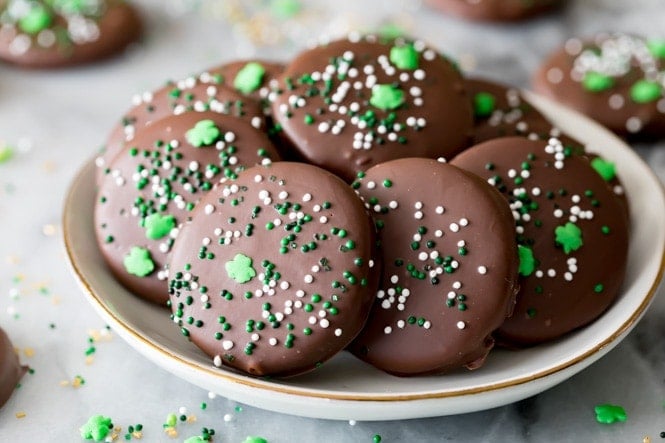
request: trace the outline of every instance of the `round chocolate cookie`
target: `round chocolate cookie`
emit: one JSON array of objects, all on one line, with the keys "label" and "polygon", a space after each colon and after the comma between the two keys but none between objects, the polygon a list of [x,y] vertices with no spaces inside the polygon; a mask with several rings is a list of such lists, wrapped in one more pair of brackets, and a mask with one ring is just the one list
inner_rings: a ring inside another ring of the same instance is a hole
[{"label": "round chocolate cookie", "polygon": [[143,129],[128,147],[117,156],[101,183],[95,210],[95,223],[97,238],[102,253],[111,270],[119,281],[138,296],[159,304],[165,304],[168,298],[166,259],[178,235],[181,224],[188,220],[198,200],[222,178],[234,179],[239,171],[247,167],[279,160],[277,152],[265,134],[237,118],[211,112],[189,112],[164,118]]},{"label": "round chocolate cookie", "polygon": [[0,3],[0,59],[23,67],[34,68],[54,68],[86,63],[107,57],[119,52],[139,38],[142,30],[142,23],[135,9],[124,0],[90,0],[82,1],[60,0],[8,0]]},{"label": "round chocolate cookie", "polygon": [[27,370],[27,367],[21,366],[17,355],[5,331],[0,328],[0,408],[5,404],[14,391],[19,381]]},{"label": "round chocolate cookie", "polygon": [[348,345],[365,323],[377,285],[380,270],[373,257],[375,242],[373,225],[360,200],[349,186],[332,174],[317,167],[301,163],[279,162],[266,167],[257,166],[242,172],[236,181],[219,185],[200,202],[191,222],[183,228],[171,258],[169,283],[173,319],[182,327],[182,333],[212,358],[215,366],[227,365],[254,375],[289,376],[314,369]]},{"label": "round chocolate cookie", "polygon": [[445,13],[456,15],[467,19],[492,22],[513,21],[522,20],[547,11],[563,3],[561,0],[426,0],[429,5],[440,10]]},{"label": "round chocolate cookie", "polygon": [[288,66],[282,78],[281,90],[274,92],[273,115],[304,159],[331,171],[350,182],[358,172],[381,162],[404,157],[451,157],[468,145],[473,125],[473,115],[469,100],[465,92],[462,76],[452,63],[421,41],[407,41],[402,39],[386,42],[375,36],[360,37],[356,35],[302,52]]},{"label": "round chocolate cookie", "polygon": [[507,204],[500,194],[480,178],[458,168],[429,159],[411,158],[391,161],[373,167],[352,184],[373,214],[378,233],[384,270],[367,325],[349,348],[355,355],[378,368],[390,373],[403,376],[448,371],[464,366],[472,370],[480,366],[495,343],[490,334],[500,326],[512,310],[517,290],[517,273],[518,261],[513,219]]},{"label": "round chocolate cookie", "polygon": [[119,123],[115,126],[107,140],[104,150],[96,160],[98,171],[97,177],[99,181],[116,155],[126,146],[131,144],[136,134],[151,123],[165,117],[191,111],[202,112],[211,112],[238,117],[247,122],[257,129],[262,129],[265,123],[261,106],[253,100],[249,100],[224,85],[224,78],[219,74],[207,71],[203,73],[175,82],[169,82],[164,86],[156,91],[137,94],[132,98],[132,107],[124,114]]},{"label": "round chocolate cookie", "polygon": [[567,153],[559,140],[533,141],[522,138],[512,137],[492,140],[474,147],[457,156],[451,163],[477,174],[496,187],[510,204],[516,223],[515,231],[520,255],[520,288],[514,313],[497,332],[497,341],[512,346],[531,345],[551,340],[589,323],[602,314],[618,295],[625,275],[628,249],[628,225],[622,209],[615,196],[604,180],[590,165],[586,158]]},{"label": "round chocolate cookie", "polygon": [[532,79],[535,90],[577,110],[593,118],[613,131],[625,135],[638,135],[650,137],[665,137],[665,40],[646,40],[636,36],[621,34],[600,34],[594,40],[583,41],[575,38],[568,40],[564,46],[552,54],[542,65]]}]

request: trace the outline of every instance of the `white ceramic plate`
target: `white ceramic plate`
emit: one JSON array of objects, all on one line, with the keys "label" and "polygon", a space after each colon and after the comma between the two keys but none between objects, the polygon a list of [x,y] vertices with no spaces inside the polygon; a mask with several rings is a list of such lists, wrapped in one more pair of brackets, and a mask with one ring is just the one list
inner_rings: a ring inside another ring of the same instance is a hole
[{"label": "white ceramic plate", "polygon": [[93,229],[94,167],[92,161],[86,165],[72,183],[64,209],[64,238],[71,267],[87,299],[110,326],[134,348],[161,367],[207,390],[256,407],[303,416],[332,419],[382,420],[437,416],[469,412],[504,405],[541,392],[565,380],[600,358],[620,342],[639,320],[652,300],[665,268],[665,196],[659,180],[631,149],[607,130],[578,114],[540,97],[529,95],[531,101],[567,133],[586,143],[589,149],[616,163],[631,204],[632,232],[628,272],[623,292],[614,305],[595,323],[554,343],[519,351],[498,350],[491,353],[485,366],[473,372],[464,371],[448,375],[400,378],[384,374],[343,352],[317,371],[287,380],[261,380],[214,367],[210,359],[183,338],[166,311],[137,299],[116,282],[105,266],[97,249]]}]

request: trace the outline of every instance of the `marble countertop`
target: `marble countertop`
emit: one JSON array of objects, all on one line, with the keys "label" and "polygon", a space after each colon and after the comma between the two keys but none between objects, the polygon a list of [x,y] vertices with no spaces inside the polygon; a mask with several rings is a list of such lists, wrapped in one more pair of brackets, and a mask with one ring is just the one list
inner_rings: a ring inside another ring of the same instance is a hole
[{"label": "marble countertop", "polygon": [[[291,20],[276,19],[263,12],[248,21],[251,10],[256,11],[266,1],[196,0],[141,0],[140,7],[148,23],[145,41],[120,58],[87,67],[49,72],[25,71],[0,65],[0,142],[16,147],[14,157],[0,165],[0,323],[19,350],[23,361],[34,369],[0,412],[0,441],[80,442],[79,429],[93,413],[109,416],[125,430],[130,425],[143,424],[143,442],[180,441],[201,433],[201,427],[215,428],[215,442],[241,442],[249,435],[260,435],[272,443],[297,441],[372,442],[379,435],[383,442],[413,441],[574,441],[657,442],[665,428],[665,351],[660,341],[665,337],[665,291],[662,286],[647,314],[625,341],[601,360],[569,380],[535,397],[510,405],[476,413],[437,418],[384,422],[345,422],[309,419],[260,410],[220,397],[210,398],[207,392],[175,377],[143,357],[109,330],[84,299],[66,265],[60,222],[66,188],[78,169],[92,157],[135,92],[155,88],[169,78],[177,78],[235,58],[257,56],[280,59],[291,55],[321,33],[338,34],[355,29],[364,30],[392,24],[423,38],[459,60],[465,70],[526,88],[528,78],[545,55],[568,38],[610,29],[663,37],[664,0],[570,0],[564,11],[523,24],[508,26],[469,23],[440,15],[412,0],[393,0],[373,3],[343,0],[332,2],[304,1],[304,10]],[[592,408],[601,402],[625,406],[629,418],[625,423],[602,425],[596,422]],[[665,182],[665,142],[634,147]],[[178,438],[167,437],[162,428],[168,414],[195,415],[196,421],[178,424]]]}]

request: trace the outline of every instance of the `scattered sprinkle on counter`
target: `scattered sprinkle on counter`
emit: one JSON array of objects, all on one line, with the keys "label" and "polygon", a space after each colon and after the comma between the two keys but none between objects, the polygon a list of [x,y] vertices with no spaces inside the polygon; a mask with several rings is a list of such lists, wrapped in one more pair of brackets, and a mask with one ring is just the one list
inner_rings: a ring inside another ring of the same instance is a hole
[{"label": "scattered sprinkle on counter", "polygon": [[98,442],[104,441],[107,436],[113,428],[112,419],[101,415],[95,415],[90,417],[86,423],[80,428],[81,437],[86,440],[92,440]]},{"label": "scattered sprinkle on counter", "polygon": [[268,443],[268,440],[264,438],[257,436],[249,436],[245,438],[245,440],[241,443]]},{"label": "scattered sprinkle on counter", "polygon": [[597,422],[605,424],[612,424],[616,422],[625,422],[627,419],[627,415],[625,409],[621,406],[609,404],[601,404],[594,407]]}]

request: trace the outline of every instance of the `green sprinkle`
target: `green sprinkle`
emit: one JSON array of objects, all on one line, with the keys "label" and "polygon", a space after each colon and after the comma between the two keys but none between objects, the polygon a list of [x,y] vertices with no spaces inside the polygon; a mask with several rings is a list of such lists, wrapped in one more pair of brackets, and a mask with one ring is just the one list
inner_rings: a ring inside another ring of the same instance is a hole
[{"label": "green sprinkle", "polygon": [[579,249],[583,244],[582,233],[579,227],[569,221],[566,225],[555,227],[555,242],[563,247],[564,252],[568,254]]},{"label": "green sprinkle", "polygon": [[391,48],[390,55],[390,60],[397,68],[407,70],[414,70],[418,68],[419,64],[419,55],[412,44],[407,44],[403,46],[395,46]]},{"label": "green sprinkle", "polygon": [[596,415],[596,419],[598,423],[607,424],[611,424],[617,422],[625,422],[627,419],[627,415],[625,409],[621,406],[609,404],[602,404],[600,405],[596,405],[594,409]]},{"label": "green sprinkle", "polygon": [[652,39],[645,42],[649,50],[654,57],[662,59],[665,59],[665,39]]},{"label": "green sprinkle", "polygon": [[601,232],[605,235],[608,235],[611,231],[609,227],[605,225],[604,224],[601,228]]},{"label": "green sprinkle", "polygon": [[264,67],[259,63],[255,62],[251,62],[246,64],[243,68],[238,71],[233,84],[234,88],[244,94],[249,94],[259,89],[263,81],[266,72]]},{"label": "green sprinkle", "polygon": [[196,123],[195,126],[186,132],[186,139],[192,146],[197,147],[209,146],[215,143],[221,135],[221,131],[216,125],[214,121],[207,119],[209,120],[202,120]]},{"label": "green sprinkle", "polygon": [[599,293],[603,292],[604,288],[604,285],[599,283],[594,286],[594,292]]},{"label": "green sprinkle", "polygon": [[200,436],[194,436],[189,438],[188,438],[183,442],[186,443],[208,443],[209,441]]},{"label": "green sprinkle", "polygon": [[27,14],[20,19],[18,24],[20,29],[24,32],[33,35],[37,34],[50,26],[53,20],[53,16],[45,6],[36,3],[32,3],[30,9]]},{"label": "green sprinkle", "polygon": [[176,225],[175,218],[171,215],[162,215],[158,213],[154,213],[144,219],[143,224],[146,230],[146,237],[153,240],[157,240],[166,237]]},{"label": "green sprinkle", "polygon": [[382,439],[381,435],[377,434],[376,433],[373,437],[373,443],[379,443],[383,440]]},{"label": "green sprinkle", "polygon": [[526,246],[518,245],[519,263],[519,274],[523,276],[527,276],[531,275],[534,271],[536,266],[536,262],[533,253],[532,249]]},{"label": "green sprinkle", "polygon": [[264,438],[256,436],[247,436],[243,442],[241,443],[269,443],[267,442],[269,441]]},{"label": "green sprinkle", "polygon": [[308,125],[312,125],[314,122],[315,121],[313,116],[310,114],[306,114],[304,118],[304,123]]},{"label": "green sprinkle", "polygon": [[293,17],[297,15],[302,9],[302,5],[300,0],[272,0],[270,5],[272,14],[276,17],[282,19],[288,19]]},{"label": "green sprinkle", "polygon": [[151,258],[150,253],[147,249],[135,246],[131,248],[130,253],[124,257],[123,263],[125,268],[128,273],[139,277],[144,277],[152,273],[155,268],[155,265]]},{"label": "green sprinkle", "polygon": [[405,96],[404,92],[391,84],[379,84],[372,87],[372,95],[370,99],[370,104],[375,107],[382,110],[393,110],[398,108],[405,103]]},{"label": "green sprinkle", "polygon": [[607,90],[613,87],[615,82],[613,78],[593,71],[588,71],[585,75],[582,81],[583,87],[588,91],[598,93]]},{"label": "green sprinkle", "polygon": [[480,92],[475,95],[473,100],[474,112],[474,116],[481,118],[489,117],[495,109],[496,105],[496,99],[494,95],[490,93],[486,92]]},{"label": "green sprinkle", "polygon": [[92,440],[98,442],[104,441],[110,431],[114,427],[111,418],[100,415],[94,415],[88,419],[88,420],[80,429],[81,437],[86,440]]},{"label": "green sprinkle", "polygon": [[252,266],[252,260],[251,258],[239,253],[234,258],[234,259],[225,263],[225,268],[229,277],[233,279],[237,282],[243,284],[249,281],[256,276],[256,272]]},{"label": "green sprinkle", "polygon": [[4,163],[8,161],[13,157],[14,153],[14,149],[9,146],[3,145],[1,146],[0,147],[0,164]]},{"label": "green sprinkle", "polygon": [[615,163],[605,160],[601,157],[597,157],[591,161],[591,165],[596,171],[605,181],[609,181],[613,180],[616,176],[616,168]]},{"label": "green sprinkle", "polygon": [[662,95],[662,86],[657,82],[642,79],[633,84],[630,91],[630,95],[633,101],[637,103],[644,104],[652,102],[659,99]]},{"label": "green sprinkle", "polygon": [[386,188],[388,188],[392,187],[393,184],[391,180],[387,179],[386,178],[383,182],[383,186]]}]

